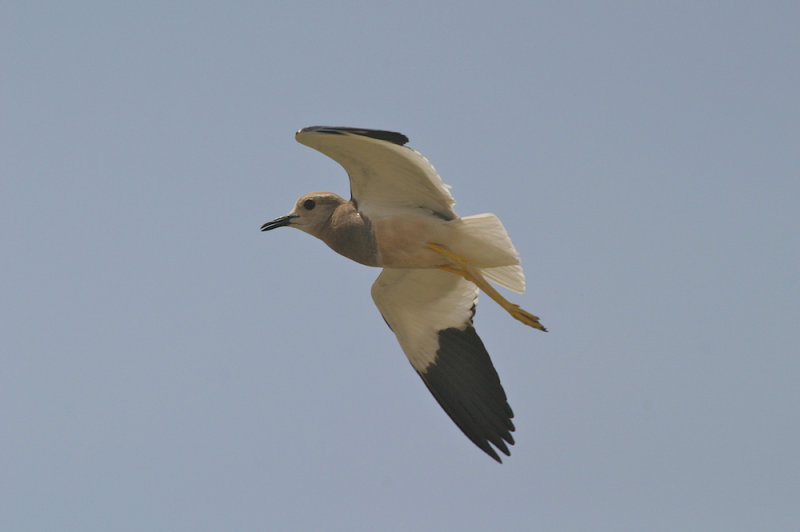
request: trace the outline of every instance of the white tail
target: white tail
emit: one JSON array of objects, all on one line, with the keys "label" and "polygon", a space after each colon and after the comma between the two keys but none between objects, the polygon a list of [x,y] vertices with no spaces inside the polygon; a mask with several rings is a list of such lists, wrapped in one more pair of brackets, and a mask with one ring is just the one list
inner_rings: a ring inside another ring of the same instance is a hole
[{"label": "white tail", "polygon": [[450,222],[456,231],[456,237],[450,245],[452,251],[466,258],[474,265],[478,267],[487,279],[518,293],[525,292],[525,281],[518,254],[500,220],[490,212],[466,217]]},{"label": "white tail", "polygon": [[526,286],[525,279],[521,265],[511,265],[492,268],[481,269],[481,272],[488,280],[493,282],[517,293],[524,293]]}]

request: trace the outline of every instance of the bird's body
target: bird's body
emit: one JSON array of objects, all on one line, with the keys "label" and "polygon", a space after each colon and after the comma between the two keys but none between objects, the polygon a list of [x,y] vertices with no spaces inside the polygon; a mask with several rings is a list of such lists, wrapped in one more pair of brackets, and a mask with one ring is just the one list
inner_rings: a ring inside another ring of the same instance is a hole
[{"label": "bird's body", "polygon": [[389,213],[368,216],[360,211],[353,200],[348,201],[331,192],[313,192],[301,196],[290,214],[277,220],[291,219],[291,225],[320,239],[336,252],[361,264],[387,268],[436,268],[451,262],[430,248],[426,244],[446,242],[451,251],[469,260],[476,267],[489,269],[488,276],[492,278],[492,269],[504,267],[515,274],[513,280],[496,280],[500,284],[519,293],[524,292],[524,279],[521,268],[512,268],[520,263],[517,253],[499,220],[493,214],[484,214],[462,218],[444,219],[413,208],[401,208]]},{"label": "bird's body", "polygon": [[479,286],[520,321],[545,331],[536,317],[509,303],[490,286],[485,277],[521,294],[525,288],[519,257],[499,219],[490,213],[461,218],[452,210],[454,200],[434,169],[422,155],[404,145],[409,139],[398,133],[376,130],[316,126],[298,131],[297,140],[322,152],[344,166],[350,178],[352,197],[349,201],[329,192],[311,192],[300,197],[289,214],[262,225],[262,231],[290,225],[321,239],[336,252],[361,264],[385,268],[372,287],[372,297],[411,363],[442,407],[474,443],[498,461],[499,457],[489,443],[509,455],[506,442],[512,444],[513,415],[492,363],[472,324]]}]

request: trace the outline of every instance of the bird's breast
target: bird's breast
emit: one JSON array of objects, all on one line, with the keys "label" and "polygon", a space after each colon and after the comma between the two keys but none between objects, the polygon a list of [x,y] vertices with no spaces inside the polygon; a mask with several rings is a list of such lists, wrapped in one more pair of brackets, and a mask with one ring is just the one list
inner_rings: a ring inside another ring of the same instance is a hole
[{"label": "bird's breast", "polygon": [[426,247],[427,243],[443,243],[446,230],[445,221],[427,216],[408,215],[406,216],[396,216],[373,220],[373,228],[376,240],[378,266],[394,268],[430,268],[444,263],[442,256]]}]

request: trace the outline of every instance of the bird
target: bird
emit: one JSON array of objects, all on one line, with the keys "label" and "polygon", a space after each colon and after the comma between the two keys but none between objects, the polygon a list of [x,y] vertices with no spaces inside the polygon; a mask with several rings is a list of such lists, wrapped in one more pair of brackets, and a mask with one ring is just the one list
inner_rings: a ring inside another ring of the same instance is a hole
[{"label": "bird", "polygon": [[526,286],[519,256],[499,218],[490,213],[459,217],[453,209],[455,200],[435,169],[423,155],[408,146],[409,138],[399,132],[349,127],[313,126],[297,130],[295,140],[324,154],[340,164],[349,176],[351,198],[347,200],[331,192],[313,192],[301,195],[289,213],[261,225],[261,232],[291,226],[318,238],[336,252],[356,262],[383,269],[370,289],[374,303],[413,367],[437,402],[467,438],[497,462],[502,463],[497,450],[510,457],[509,445],[513,445],[513,413],[496,370],[473,324],[478,295],[481,290],[519,321],[538,330],[547,331],[538,318],[502,297],[489,281],[521,294]]}]

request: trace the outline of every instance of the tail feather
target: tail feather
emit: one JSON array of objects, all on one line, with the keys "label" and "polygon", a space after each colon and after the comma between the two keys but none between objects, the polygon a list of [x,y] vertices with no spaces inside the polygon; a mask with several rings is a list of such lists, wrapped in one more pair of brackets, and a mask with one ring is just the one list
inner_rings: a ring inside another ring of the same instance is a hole
[{"label": "tail feather", "polygon": [[524,274],[520,265],[510,265],[508,266],[502,266],[498,267],[481,269],[481,272],[486,279],[517,293],[524,293],[526,286]]},{"label": "tail feather", "polygon": [[468,259],[471,263],[479,268],[487,279],[513,291],[520,293],[525,291],[525,281],[518,253],[500,220],[494,215],[490,213],[485,213],[462,218],[451,223],[456,224],[457,237],[451,245],[451,249],[456,253]]}]

